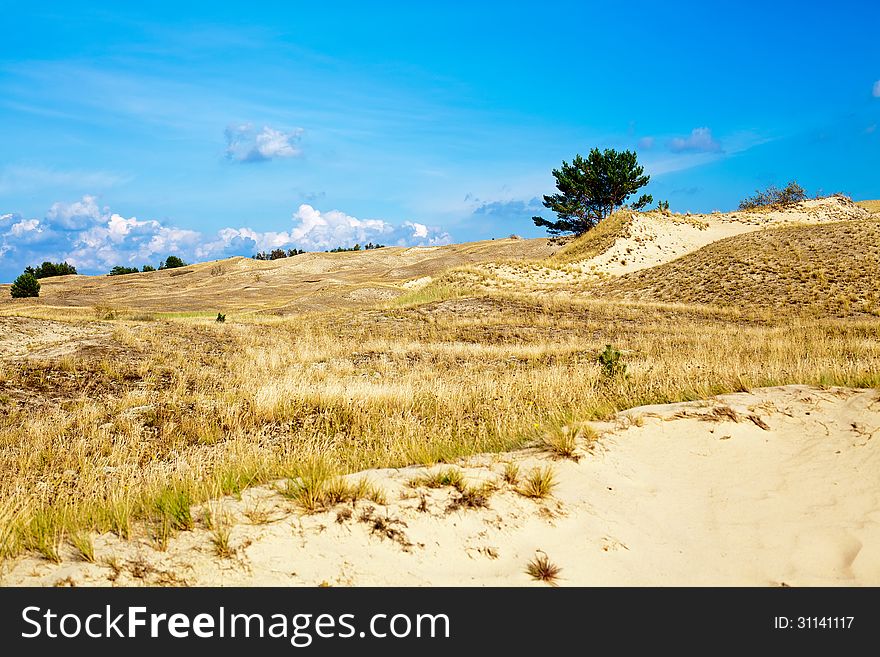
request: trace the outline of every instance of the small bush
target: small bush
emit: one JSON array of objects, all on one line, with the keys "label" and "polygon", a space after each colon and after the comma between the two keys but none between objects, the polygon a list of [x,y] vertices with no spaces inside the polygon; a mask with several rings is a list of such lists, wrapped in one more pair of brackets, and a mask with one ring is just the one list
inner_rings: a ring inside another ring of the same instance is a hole
[{"label": "small bush", "polygon": [[225,322],[226,318],[226,315],[219,312],[215,321],[221,323]]},{"label": "small bush", "polygon": [[13,283],[10,290],[12,298],[38,297],[41,285],[35,276],[30,273],[22,273]]},{"label": "small bush", "polygon": [[784,207],[792,205],[801,201],[806,200],[807,195],[804,189],[795,181],[790,181],[783,189],[779,189],[771,184],[765,191],[756,190],[755,195],[742,200],[739,205],[739,210],[750,210],[768,207]]},{"label": "small bush", "polygon": [[597,360],[601,366],[604,374],[608,377],[621,376],[625,375],[627,367],[621,360],[621,352],[613,347],[609,344],[607,344],[604,351],[600,354]]}]

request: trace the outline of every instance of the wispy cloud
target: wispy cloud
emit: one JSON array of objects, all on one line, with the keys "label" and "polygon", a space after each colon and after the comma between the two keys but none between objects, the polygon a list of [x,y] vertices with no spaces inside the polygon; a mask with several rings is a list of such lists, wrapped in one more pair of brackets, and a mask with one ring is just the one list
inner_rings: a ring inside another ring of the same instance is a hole
[{"label": "wispy cloud", "polygon": [[877,80],[873,85],[872,93],[875,98],[880,98],[880,80]]},{"label": "wispy cloud", "polygon": [[251,123],[228,126],[225,131],[227,158],[235,162],[248,163],[266,161],[278,158],[286,158],[299,156],[301,151],[298,145],[303,132],[300,127],[291,131],[283,131],[265,125],[258,131]]},{"label": "wispy cloud", "polygon": [[104,171],[64,170],[42,167],[7,165],[0,170],[0,194],[24,193],[49,189],[65,188],[70,189],[74,188],[95,190],[100,189],[107,189],[128,182],[133,178],[129,175]]},{"label": "wispy cloud", "polygon": [[637,144],[638,148],[648,150],[654,147],[655,142],[655,138],[652,136],[647,136],[640,139]]},{"label": "wispy cloud", "polygon": [[720,142],[713,137],[711,131],[708,127],[699,127],[693,129],[689,136],[685,137],[676,137],[670,140],[669,147],[673,152],[683,152],[687,151],[698,152],[721,152],[722,148]]}]

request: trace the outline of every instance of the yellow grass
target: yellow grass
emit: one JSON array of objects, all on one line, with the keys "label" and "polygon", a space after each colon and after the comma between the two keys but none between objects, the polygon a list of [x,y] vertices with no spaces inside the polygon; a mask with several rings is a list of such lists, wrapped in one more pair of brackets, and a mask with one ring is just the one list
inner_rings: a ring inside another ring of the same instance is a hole
[{"label": "yellow grass", "polygon": [[856,202],[856,204],[867,209],[872,213],[876,214],[880,214],[880,200],[866,200]]},{"label": "yellow grass", "polygon": [[561,250],[552,256],[551,261],[556,263],[563,264],[585,260],[597,256],[606,251],[612,246],[618,238],[624,238],[629,236],[632,212],[625,210],[620,210],[602,221],[589,231],[575,238],[567,238],[569,240]]}]

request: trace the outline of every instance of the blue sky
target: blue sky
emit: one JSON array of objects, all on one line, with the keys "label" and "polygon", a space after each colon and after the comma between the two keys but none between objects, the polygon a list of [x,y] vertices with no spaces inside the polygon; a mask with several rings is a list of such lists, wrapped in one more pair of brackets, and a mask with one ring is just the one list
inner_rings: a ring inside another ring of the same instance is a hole
[{"label": "blue sky", "polygon": [[85,273],[104,273],[114,265],[156,264],[169,253],[200,261],[280,246],[319,249],[368,241],[390,244],[436,244],[510,235],[541,236],[529,217],[542,211],[540,195],[554,192],[551,169],[594,146],[636,149],[652,180],[647,191],[680,211],[728,210],[756,188],[796,179],[812,193],[844,191],[857,198],[880,198],[880,4],[842,1],[836,3],[738,2],[711,9],[707,3],[486,2],[482,3],[327,3],[152,2],[128,9],[122,3],[0,2],[5,30],[0,60],[0,281],[9,281],[28,264],[67,259]]}]

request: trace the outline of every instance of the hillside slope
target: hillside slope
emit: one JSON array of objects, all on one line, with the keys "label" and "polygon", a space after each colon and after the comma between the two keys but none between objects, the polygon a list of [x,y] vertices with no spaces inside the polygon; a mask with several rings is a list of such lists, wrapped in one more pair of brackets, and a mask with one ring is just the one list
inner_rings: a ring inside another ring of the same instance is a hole
[{"label": "hillside slope", "polygon": [[237,309],[270,310],[281,314],[305,310],[357,306],[393,298],[405,291],[401,284],[406,281],[436,274],[448,268],[500,259],[519,261],[545,258],[556,252],[560,247],[543,238],[529,240],[510,238],[436,247],[389,247],[368,251],[333,253],[310,253],[272,261],[258,261],[241,257],[197,264],[177,269],[119,276],[67,276],[42,279],[40,298],[11,300],[8,285],[0,285],[0,313],[13,313],[36,305],[68,307],[104,306],[152,311],[220,311]]},{"label": "hillside slope", "polygon": [[597,285],[594,291],[600,295],[626,299],[784,309],[788,312],[809,312],[835,316],[844,316],[863,313],[880,314],[880,220],[867,219],[821,225],[799,225],[769,229],[724,239],[669,263],[624,275]]}]

